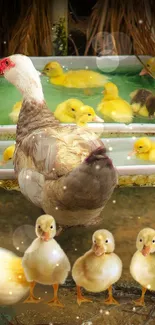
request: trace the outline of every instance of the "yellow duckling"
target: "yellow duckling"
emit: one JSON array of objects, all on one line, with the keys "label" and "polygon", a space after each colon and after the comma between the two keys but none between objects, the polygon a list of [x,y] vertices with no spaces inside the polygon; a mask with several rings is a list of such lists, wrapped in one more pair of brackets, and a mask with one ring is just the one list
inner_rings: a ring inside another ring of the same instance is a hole
[{"label": "yellow duckling", "polygon": [[79,110],[82,105],[83,107],[83,102],[77,99],[71,98],[59,104],[56,109],[54,113],[55,118],[57,118],[60,122],[65,123],[75,123],[76,118],[76,114]]},{"label": "yellow duckling", "polygon": [[87,105],[82,105],[84,106],[81,106],[79,110],[76,112],[75,117],[75,121],[77,125],[82,127],[86,125],[87,123],[92,122],[104,122],[104,120],[97,116],[93,108]]},{"label": "yellow duckling", "polygon": [[22,266],[22,259],[15,254],[5,249],[1,248],[0,249],[0,300],[0,304],[3,305],[10,305],[15,304],[21,300],[29,291],[29,284],[26,280]]},{"label": "yellow duckling", "polygon": [[147,71],[144,67],[141,71],[140,74],[140,76],[149,75],[149,70],[154,77],[155,75],[155,57],[150,58],[146,63],[146,66],[148,70]]},{"label": "yellow duckling", "polygon": [[133,114],[132,110],[131,105],[124,100],[119,97],[118,89],[116,85],[111,82],[109,82],[104,85],[105,90],[103,91],[104,95],[104,97],[101,102],[98,106],[97,111],[101,112],[106,120],[112,120],[116,122],[124,123],[128,123],[132,122]]},{"label": "yellow duckling", "polygon": [[102,229],[98,230],[94,233],[92,238],[93,244],[92,248],[82,256],[76,260],[73,266],[72,271],[72,275],[77,287],[77,302],[79,305],[83,302],[92,301],[82,296],[80,286],[91,292],[99,292],[104,291],[108,289],[109,295],[108,299],[103,302],[106,304],[119,304],[113,297],[112,292],[112,285],[120,279],[122,272],[122,263],[119,257],[114,253],[115,246],[114,237],[108,230]]},{"label": "yellow duckling", "polygon": [[14,122],[12,123],[17,123],[19,115],[22,105],[22,101],[18,101],[20,102],[15,102],[17,103],[13,106],[12,111],[9,115],[10,119]]},{"label": "yellow duckling", "polygon": [[67,72],[63,73],[63,69],[61,66],[58,62],[50,62],[45,65],[45,66],[43,70],[43,74],[47,75],[50,79],[50,82],[55,85],[58,85],[70,88],[92,88],[101,87],[103,86],[105,82],[107,82],[108,78],[102,74],[99,73],[94,71],[88,70],[71,70]]},{"label": "yellow duckling", "polygon": [[146,137],[143,137],[139,139],[134,143],[134,147],[132,153],[129,155],[131,155],[135,154],[137,158],[144,160],[153,161],[155,161],[155,143],[150,140],[150,139]]},{"label": "yellow duckling", "polygon": [[130,103],[134,113],[135,113],[144,117],[154,117],[155,113],[155,97],[152,93],[151,91],[144,89],[138,89],[130,94],[131,100],[131,102]]},{"label": "yellow duckling", "polygon": [[53,217],[49,215],[42,215],[37,219],[36,224],[36,233],[37,237],[26,251],[22,260],[22,263],[27,281],[30,282],[30,296],[24,301],[30,303],[36,303],[41,302],[39,298],[35,297],[33,291],[34,291],[35,283],[37,282],[44,285],[49,285],[53,286],[54,292],[54,298],[48,302],[48,305],[53,306],[64,307],[61,303],[58,298],[58,292],[59,284],[63,284],[67,277],[70,270],[70,263],[66,255],[54,238],[56,234],[56,226],[55,221]]},{"label": "yellow duckling", "polygon": [[14,154],[15,149],[15,145],[16,144],[12,145],[6,148],[3,153],[3,159],[0,163],[0,167],[1,166],[5,165],[8,161],[12,159]]},{"label": "yellow duckling", "polygon": [[130,268],[130,272],[135,281],[137,281],[142,287],[142,294],[140,298],[136,302],[135,300],[136,305],[144,305],[144,296],[148,288],[149,289],[155,291],[155,230],[150,228],[145,228],[138,233],[136,244],[137,250],[133,256],[131,261]]}]

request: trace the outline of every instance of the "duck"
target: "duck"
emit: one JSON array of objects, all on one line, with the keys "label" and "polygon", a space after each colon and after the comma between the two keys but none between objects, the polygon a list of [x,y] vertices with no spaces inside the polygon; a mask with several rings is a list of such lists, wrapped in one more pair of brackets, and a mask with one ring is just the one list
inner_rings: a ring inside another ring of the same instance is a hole
[{"label": "duck", "polygon": [[60,122],[65,123],[75,123],[80,126],[84,126],[89,122],[93,122],[91,121],[98,122],[103,122],[103,120],[99,117],[96,114],[94,110],[91,106],[85,105],[84,106],[83,102],[75,98],[71,98],[59,104],[56,109],[54,113],[55,118],[59,120]]},{"label": "duck", "polygon": [[105,229],[100,229],[95,231],[92,237],[92,248],[82,256],[77,259],[74,264],[72,270],[72,276],[76,284],[77,288],[77,302],[79,305],[83,302],[90,302],[91,300],[84,297],[81,292],[81,287],[90,292],[95,292],[95,293],[104,291],[108,289],[109,297],[103,302],[106,304],[119,304],[114,298],[112,294],[112,285],[117,282],[120,278],[122,273],[122,262],[120,258],[114,253],[115,246],[115,242],[112,233]]},{"label": "duck", "polygon": [[0,161],[0,166],[2,166],[6,165],[8,161],[13,159],[15,148],[15,144],[12,145],[6,148],[3,152],[2,158],[3,157],[2,161]]},{"label": "duck", "polygon": [[57,62],[54,61],[47,63],[44,68],[42,73],[49,77],[50,83],[56,85],[63,86],[69,88],[91,88],[102,87],[108,79],[108,77],[98,72],[93,71],[89,70],[71,70],[67,72],[64,72],[62,66]]},{"label": "duck", "polygon": [[118,89],[116,85],[111,82],[109,82],[104,85],[104,92],[103,90],[104,97],[97,107],[97,111],[101,113],[103,115],[104,119],[104,120],[117,122],[124,123],[131,123],[133,118],[133,114],[131,105],[126,101],[123,99],[119,97]]},{"label": "duck", "polygon": [[14,253],[4,248],[0,247],[0,267],[1,271],[0,284],[0,304],[3,305],[12,305],[17,303],[25,297],[28,293],[30,289],[29,283],[27,282],[22,265],[22,259],[19,257]]},{"label": "duck", "polygon": [[25,252],[25,253],[22,259],[22,264],[25,274],[27,280],[30,284],[30,294],[28,298],[23,302],[28,303],[36,303],[41,302],[39,298],[35,297],[34,290],[36,283],[53,286],[54,293],[54,297],[48,303],[49,306],[54,306],[63,307],[63,304],[59,301],[58,296],[58,291],[59,285],[64,283],[69,273],[71,268],[69,260],[67,256],[63,250],[54,238],[56,234],[56,225],[55,221],[53,217],[49,215],[41,215],[36,222],[35,230],[37,238],[35,239]]},{"label": "duck", "polygon": [[141,137],[135,141],[133,150],[130,155],[134,155],[135,154],[137,158],[144,160],[153,161],[155,161],[155,142],[151,141],[148,137]]},{"label": "duck", "polygon": [[134,113],[135,113],[144,117],[148,117],[151,118],[155,116],[155,97],[151,91],[141,88],[143,89],[138,89],[131,93],[130,94],[131,99],[130,103]]},{"label": "duck", "polygon": [[149,70],[153,77],[154,75],[155,77],[155,57],[152,57],[148,59],[146,63],[146,68],[143,68],[140,73],[139,75],[141,76],[148,75],[149,75]]},{"label": "duck", "polygon": [[155,230],[151,228],[143,228],[139,233],[137,237],[136,244],[137,251],[134,254],[131,261],[130,266],[130,272],[134,280],[138,282],[142,287],[142,293],[141,298],[137,300],[136,299],[135,304],[139,306],[143,306],[145,303],[144,299],[147,289],[154,291],[155,291],[155,271],[154,273],[155,265]]},{"label": "duck", "polygon": [[18,120],[19,115],[22,105],[22,101],[17,101],[19,102],[16,102],[12,109],[11,113],[9,115],[10,118],[13,122],[14,123],[16,124]]},{"label": "duck", "polygon": [[118,172],[112,161],[107,154],[106,148],[102,140],[89,127],[81,128],[76,125],[61,125],[52,112],[49,110],[45,101],[40,78],[30,58],[20,54],[15,54],[0,60],[0,73],[22,93],[23,97],[23,102],[16,129],[16,143],[14,157],[13,161],[15,173],[22,194],[31,202],[42,209],[45,214],[52,215],[55,219],[57,224],[63,228],[75,226],[90,226],[98,223],[102,221],[101,212],[109,199],[118,183]]}]

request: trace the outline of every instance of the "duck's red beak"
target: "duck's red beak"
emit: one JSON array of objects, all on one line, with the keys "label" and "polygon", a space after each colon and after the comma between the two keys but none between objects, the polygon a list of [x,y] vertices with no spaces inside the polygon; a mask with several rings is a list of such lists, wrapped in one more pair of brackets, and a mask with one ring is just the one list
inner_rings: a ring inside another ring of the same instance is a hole
[{"label": "duck's red beak", "polygon": [[15,63],[11,61],[11,60],[8,56],[8,58],[1,59],[0,62],[0,75],[4,75],[5,71],[11,69],[9,68],[13,68],[15,65]]}]

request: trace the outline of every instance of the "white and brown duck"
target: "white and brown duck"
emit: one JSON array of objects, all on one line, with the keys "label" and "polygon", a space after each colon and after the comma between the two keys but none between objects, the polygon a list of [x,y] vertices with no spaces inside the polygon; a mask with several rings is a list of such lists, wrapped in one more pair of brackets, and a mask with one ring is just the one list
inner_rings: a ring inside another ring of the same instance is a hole
[{"label": "white and brown duck", "polygon": [[32,62],[29,58],[23,55],[17,54],[0,60],[0,73],[21,92],[23,96],[23,100],[16,131],[16,145],[14,157],[14,167],[22,194],[36,205],[40,207],[48,214],[53,215],[57,223],[62,226],[90,225],[99,221],[99,216],[103,208],[110,197],[117,183],[117,173],[110,159],[106,154],[106,150],[101,140],[97,138],[96,134],[91,131],[87,128],[80,128],[76,126],[62,126],[49,109],[46,104],[39,75]]}]

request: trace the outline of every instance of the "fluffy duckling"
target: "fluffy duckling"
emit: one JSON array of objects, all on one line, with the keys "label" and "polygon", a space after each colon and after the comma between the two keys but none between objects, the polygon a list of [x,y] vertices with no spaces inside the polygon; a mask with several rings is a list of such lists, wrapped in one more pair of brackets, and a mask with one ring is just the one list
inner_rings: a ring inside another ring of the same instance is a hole
[{"label": "fluffy duckling", "polygon": [[116,85],[111,82],[109,82],[104,85],[105,90],[103,91],[104,95],[104,97],[99,105],[98,104],[97,111],[98,111],[103,114],[104,118],[107,120],[112,120],[116,122],[124,123],[128,123],[132,122],[133,114],[131,105],[124,100],[119,97],[118,89]]},{"label": "fluffy duckling", "polygon": [[136,305],[144,305],[144,297],[147,289],[154,290],[155,290],[155,230],[150,228],[144,228],[144,229],[140,231],[137,237],[136,246],[137,250],[133,256],[131,261],[130,268],[130,272],[135,281],[137,281],[142,287],[142,294],[140,298],[136,302],[135,300]]},{"label": "fluffy duckling", "polygon": [[137,158],[144,160],[153,161],[155,161],[155,143],[150,140],[150,139],[146,137],[143,137],[135,141],[133,150],[131,154],[129,155],[131,155],[135,154]]},{"label": "fluffy duckling", "polygon": [[22,101],[18,101],[20,102],[15,102],[17,103],[13,106],[12,111],[9,115],[10,119],[14,122],[12,123],[17,123],[19,115],[22,105]]},{"label": "fluffy duckling", "polygon": [[103,302],[106,304],[119,304],[113,297],[112,292],[112,285],[120,279],[122,272],[122,263],[119,257],[114,253],[115,245],[114,238],[112,234],[108,230],[102,229],[96,231],[93,235],[92,239],[93,245],[91,249],[82,256],[76,260],[73,266],[72,271],[72,275],[77,287],[77,302],[79,305],[83,302],[91,301],[83,296],[82,296],[80,287],[84,287],[87,291],[96,292],[100,292],[108,289],[109,295],[108,299]]},{"label": "fluffy duckling", "polygon": [[60,122],[65,123],[75,123],[76,115],[76,114],[83,105],[83,102],[77,99],[71,98],[59,104],[56,109],[54,113],[55,118],[57,118]]},{"label": "fluffy duckling", "polygon": [[6,148],[3,153],[3,158],[1,162],[0,161],[0,166],[4,166],[8,161],[12,159],[14,154],[15,149],[15,145],[16,144],[12,145]]},{"label": "fluffy duckling", "polygon": [[148,69],[143,68],[140,73],[140,76],[149,75],[149,70],[154,77],[155,75],[155,57],[153,57],[149,59],[146,63],[146,68]]},{"label": "fluffy duckling", "polygon": [[34,296],[34,288],[36,282],[45,285],[49,285],[53,286],[54,291],[54,295],[53,299],[48,302],[48,305],[55,306],[64,307],[61,303],[58,298],[58,292],[59,284],[63,284],[67,277],[70,270],[70,263],[66,255],[59,245],[54,239],[54,237],[56,234],[56,226],[55,221],[53,217],[49,215],[42,215],[37,219],[35,228],[37,237],[26,251],[22,260],[22,264],[24,269],[27,280],[30,284],[30,296],[24,301],[30,303],[36,303],[40,302],[40,299]]},{"label": "fluffy duckling", "polygon": [[29,288],[29,284],[26,279],[24,273],[24,271],[22,267],[22,261],[20,257],[6,249],[0,248],[0,268],[1,272],[0,281],[0,304],[3,305],[10,305],[15,304],[21,300],[27,293],[28,295]]},{"label": "fluffy duckling", "polygon": [[82,127],[86,125],[87,123],[92,122],[100,122],[98,123],[104,122],[104,120],[97,116],[93,108],[87,105],[83,105],[76,113],[75,115],[76,117],[75,116],[75,121],[77,125]]},{"label": "fluffy duckling", "polygon": [[55,85],[58,85],[70,88],[92,88],[101,87],[103,86],[105,82],[107,82],[108,78],[102,74],[89,70],[71,70],[67,72],[64,73],[63,70],[62,66],[57,62],[50,62],[45,65],[45,66],[43,70],[43,74],[47,75],[50,79],[50,82]]},{"label": "fluffy duckling", "polygon": [[131,100],[130,104],[131,104],[134,113],[135,113],[144,117],[154,117],[155,113],[155,97],[152,93],[151,91],[144,89],[138,89],[130,94]]}]

